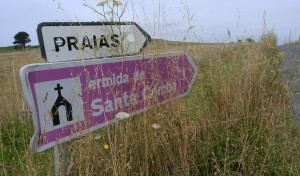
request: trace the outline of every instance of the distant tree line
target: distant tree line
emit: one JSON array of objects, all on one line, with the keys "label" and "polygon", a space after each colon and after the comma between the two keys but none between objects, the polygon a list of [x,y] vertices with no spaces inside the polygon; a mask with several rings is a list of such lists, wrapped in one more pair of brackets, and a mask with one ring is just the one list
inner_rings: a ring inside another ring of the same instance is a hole
[{"label": "distant tree line", "polygon": [[[245,41],[247,43],[254,43],[256,41],[254,40],[250,37],[248,38],[246,38]],[[243,42],[240,38],[239,40],[238,38],[237,43],[242,43]]]}]

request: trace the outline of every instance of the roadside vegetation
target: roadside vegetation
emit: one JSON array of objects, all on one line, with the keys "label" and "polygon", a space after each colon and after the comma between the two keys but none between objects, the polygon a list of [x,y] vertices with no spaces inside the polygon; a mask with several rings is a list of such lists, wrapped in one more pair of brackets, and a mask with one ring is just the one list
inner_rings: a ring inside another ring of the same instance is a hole
[{"label": "roadside vegetation", "polygon": [[[68,151],[68,175],[205,175],[300,175],[300,137],[299,126],[296,125],[290,112],[289,101],[286,94],[289,87],[281,80],[280,57],[285,54],[278,52],[276,36],[273,32],[266,32],[261,37],[261,41],[241,43],[193,43],[162,40],[153,40],[141,54],[149,54],[185,51],[192,58],[199,70],[197,77],[188,95],[153,108],[127,119],[100,129],[65,143]],[[34,131],[32,119],[32,114],[23,97],[19,76],[19,71],[22,66],[32,63],[39,63],[44,62],[38,49],[15,51],[8,49],[0,51],[0,118],[0,175],[54,175],[54,159],[53,148],[39,153],[32,153],[29,149],[29,143]],[[116,5],[121,5],[118,0],[101,1],[98,6],[102,6],[109,2]]]},{"label": "roadside vegetation", "polygon": [[291,42],[290,42],[283,44],[286,45],[299,45],[300,44],[300,40],[297,41]]},{"label": "roadside vegetation", "polygon": [[[75,140],[66,143],[68,151],[68,174],[73,175],[194,175],[299,175],[300,165],[299,146],[300,148],[299,132],[290,113],[286,92],[287,86],[281,81],[278,56],[282,54],[277,52],[276,41],[271,37],[262,38],[261,42],[251,43],[223,44],[193,44],[183,43],[174,46],[172,42],[165,41],[160,45],[150,43],[143,54],[180,51],[186,51],[194,61],[199,69],[199,73],[190,93],[186,97],[174,100],[161,106],[155,107],[143,113],[88,134]],[[1,85],[0,108],[1,129],[0,152],[0,175],[13,175],[17,173],[21,175],[53,175],[54,169],[53,148],[40,153],[32,153],[28,148],[30,140],[34,130],[30,111],[24,101],[21,89],[18,73],[21,66],[31,63],[43,61],[38,50],[30,50],[0,54],[1,69],[0,74]]]}]

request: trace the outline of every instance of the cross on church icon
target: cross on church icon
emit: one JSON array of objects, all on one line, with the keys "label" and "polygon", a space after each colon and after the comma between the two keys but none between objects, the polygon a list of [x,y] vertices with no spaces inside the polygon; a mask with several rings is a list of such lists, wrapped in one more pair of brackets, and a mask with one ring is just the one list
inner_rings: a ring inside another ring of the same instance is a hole
[{"label": "cross on church icon", "polygon": [[72,110],[72,106],[61,94],[61,89],[63,89],[63,87],[58,84],[57,83],[57,87],[53,89],[58,92],[58,96],[53,106],[52,107],[51,111],[53,119],[53,125],[55,126],[60,124],[60,121],[58,109],[60,106],[64,106],[66,110],[67,121],[72,121],[73,119]]}]

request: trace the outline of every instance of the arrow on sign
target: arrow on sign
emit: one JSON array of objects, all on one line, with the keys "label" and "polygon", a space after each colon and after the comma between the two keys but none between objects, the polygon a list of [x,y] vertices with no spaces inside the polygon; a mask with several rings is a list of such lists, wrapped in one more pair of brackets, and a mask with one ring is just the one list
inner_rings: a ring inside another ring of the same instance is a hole
[{"label": "arrow on sign", "polygon": [[46,22],[38,25],[37,32],[42,55],[48,62],[54,62],[76,60],[117,56],[135,54],[141,52],[143,48],[145,48],[151,39],[150,35],[145,32],[140,26],[133,22],[116,22],[112,23],[106,22],[79,22],[75,23],[63,22]]},{"label": "arrow on sign", "polygon": [[130,56],[123,58],[116,58],[84,61],[84,65],[79,61],[60,63],[53,63],[33,64],[22,67],[20,73],[24,97],[33,112],[33,119],[35,128],[35,132],[30,144],[30,148],[35,152],[40,152],[55,145],[66,141],[105,126],[116,121],[115,116],[118,112],[125,112],[130,114],[130,116],[145,111],[145,110],[173,99],[187,95],[196,77],[198,70],[195,65],[186,53],[181,52],[178,53],[138,56]]}]

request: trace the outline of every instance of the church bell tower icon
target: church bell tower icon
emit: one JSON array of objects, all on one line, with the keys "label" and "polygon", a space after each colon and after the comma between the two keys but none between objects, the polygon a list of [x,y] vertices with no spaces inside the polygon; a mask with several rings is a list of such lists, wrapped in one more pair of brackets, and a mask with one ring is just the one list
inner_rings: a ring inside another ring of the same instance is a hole
[{"label": "church bell tower icon", "polygon": [[60,124],[59,114],[58,109],[60,106],[64,106],[66,110],[66,113],[67,121],[71,121],[73,120],[72,111],[72,106],[61,94],[61,89],[63,89],[64,88],[59,85],[61,84],[57,84],[57,87],[53,89],[57,91],[58,91],[58,96],[51,110],[52,115],[53,119],[53,125],[55,126]]}]

